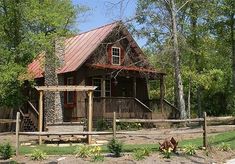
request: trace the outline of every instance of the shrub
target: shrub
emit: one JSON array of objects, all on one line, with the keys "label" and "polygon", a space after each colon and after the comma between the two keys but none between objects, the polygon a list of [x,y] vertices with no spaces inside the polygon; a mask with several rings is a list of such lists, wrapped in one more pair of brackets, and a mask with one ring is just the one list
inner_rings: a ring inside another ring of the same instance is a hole
[{"label": "shrub", "polygon": [[230,151],[231,149],[230,144],[222,142],[220,146],[219,145],[219,150],[224,151]]},{"label": "shrub", "polygon": [[96,123],[97,128],[95,129],[98,131],[103,131],[109,129],[108,122],[106,120],[102,119],[98,119]]},{"label": "shrub", "polygon": [[92,147],[90,151],[91,153],[92,160],[93,162],[104,161],[104,156],[101,155],[101,150],[102,150],[100,146],[96,146]]},{"label": "shrub", "polygon": [[150,152],[150,150],[146,148],[142,148],[138,149],[135,149],[133,153],[133,155],[134,159],[138,160],[142,160],[147,156],[149,156]]},{"label": "shrub", "polygon": [[139,123],[134,123],[120,122],[121,123],[117,123],[117,129],[120,130],[132,130],[141,129],[142,125]]},{"label": "shrub", "polygon": [[78,157],[82,158],[86,158],[90,157],[91,154],[90,147],[85,145],[81,145],[83,146],[76,147],[75,152],[75,156]]},{"label": "shrub", "polygon": [[115,157],[120,157],[123,147],[123,144],[119,141],[113,138],[108,144],[107,146],[110,152],[114,154]]},{"label": "shrub", "polygon": [[7,143],[0,145],[0,155],[3,159],[7,159],[11,158],[14,152],[13,153],[13,149],[11,145],[9,144],[11,143]]},{"label": "shrub", "polygon": [[46,155],[47,157],[46,153],[39,149],[34,149],[32,154],[30,156],[32,160],[42,160],[46,159]]},{"label": "shrub", "polygon": [[187,144],[189,145],[185,145],[183,149],[184,152],[189,155],[193,155],[196,154],[196,149],[197,149],[195,145],[191,144]]},{"label": "shrub", "polygon": [[173,149],[169,147],[168,149],[164,149],[162,150],[163,156],[164,158],[168,158],[169,159],[171,157]]}]

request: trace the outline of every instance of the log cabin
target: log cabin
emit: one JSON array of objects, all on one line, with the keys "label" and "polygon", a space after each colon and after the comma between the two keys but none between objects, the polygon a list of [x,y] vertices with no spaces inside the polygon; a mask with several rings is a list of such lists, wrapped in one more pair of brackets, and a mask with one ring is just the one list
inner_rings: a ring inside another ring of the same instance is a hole
[{"label": "log cabin", "polygon": [[[55,85],[68,85],[91,86],[98,86],[94,92],[93,97],[93,119],[106,118],[104,119],[112,118],[114,110],[117,114],[117,117],[126,118],[153,118],[153,105],[156,109],[156,104],[158,109],[164,111],[164,77],[166,73],[160,69],[153,68],[145,55],[122,22],[115,22],[110,24],[91,30],[69,38],[61,39],[55,43],[55,53],[58,59],[59,65],[55,72],[57,83],[52,83]],[[87,96],[86,92],[63,92],[58,95],[55,94],[44,98],[44,104],[45,110],[48,110],[47,100],[53,103],[54,111],[62,110],[62,115],[61,117],[63,122],[71,122],[80,121],[87,116]],[[28,65],[28,71],[34,78],[36,85],[51,85],[50,80],[46,79],[50,71],[47,66],[45,53],[41,53],[34,61]],[[160,99],[155,105],[149,100],[148,85],[148,80],[157,80],[160,87]],[[30,112],[29,108],[35,108],[37,111],[38,101],[38,95],[35,90],[29,90],[29,107],[26,113]]]}]

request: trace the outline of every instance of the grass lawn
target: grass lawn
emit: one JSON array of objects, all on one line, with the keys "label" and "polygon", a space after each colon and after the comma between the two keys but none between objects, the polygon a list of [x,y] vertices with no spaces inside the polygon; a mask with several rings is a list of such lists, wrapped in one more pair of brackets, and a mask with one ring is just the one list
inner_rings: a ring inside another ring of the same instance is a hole
[{"label": "grass lawn", "polygon": [[[31,147],[27,146],[21,146],[20,149],[20,154],[31,154],[32,152],[35,148],[40,149],[47,153],[49,155],[59,155],[74,154],[74,152],[76,148],[76,146],[66,147],[52,147],[44,145],[40,145],[42,146]],[[231,148],[234,149],[235,149],[235,131],[231,131],[229,132],[225,132],[214,136],[208,137],[208,144],[215,145],[213,146],[218,146],[223,142],[229,144],[230,144]],[[124,144],[123,146],[124,152],[131,152],[136,149],[139,148],[143,148],[143,147],[151,149],[151,151],[158,151],[159,145],[157,144]],[[196,138],[198,139],[193,139],[181,141],[179,144],[179,146],[181,146],[189,144],[193,144],[199,147],[200,146],[202,146],[202,138]],[[103,152],[108,152],[107,146],[105,145],[103,146],[101,146]]]},{"label": "grass lawn", "polygon": [[[213,146],[218,146],[223,142],[227,144],[230,144],[230,147],[233,149],[235,149],[235,131],[228,131],[230,132],[225,132],[217,135],[208,137],[208,144],[209,144]],[[193,144],[199,147],[200,146],[202,146],[202,142],[203,142],[202,138],[196,138],[198,139],[193,139],[181,141],[179,145],[180,146],[181,146],[188,144]]]}]

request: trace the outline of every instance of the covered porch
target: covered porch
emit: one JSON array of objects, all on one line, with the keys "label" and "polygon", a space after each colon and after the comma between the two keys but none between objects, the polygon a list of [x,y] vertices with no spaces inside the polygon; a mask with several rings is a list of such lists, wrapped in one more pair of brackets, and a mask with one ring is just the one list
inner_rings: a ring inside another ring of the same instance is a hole
[{"label": "covered porch", "polygon": [[94,69],[89,69],[87,76],[88,81],[91,81],[90,85],[97,86],[97,88],[94,92],[94,118],[104,118],[111,119],[113,116],[113,112],[116,112],[118,118],[152,118],[152,113],[153,109],[150,107],[152,106],[149,100],[148,80],[156,80],[160,88],[160,99],[157,104],[158,110],[163,111],[164,105],[164,93],[165,95],[164,86],[164,76],[167,75],[163,72],[158,72],[153,70],[135,67],[119,66],[93,65],[89,67]]}]

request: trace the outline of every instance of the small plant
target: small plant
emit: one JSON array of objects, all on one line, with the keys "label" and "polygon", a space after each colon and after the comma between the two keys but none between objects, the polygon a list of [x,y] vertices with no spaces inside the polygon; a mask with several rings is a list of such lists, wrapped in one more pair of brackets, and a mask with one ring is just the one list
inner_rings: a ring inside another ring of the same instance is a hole
[{"label": "small plant", "polygon": [[145,159],[146,156],[149,156],[150,152],[150,150],[146,148],[141,148],[139,149],[135,149],[133,153],[133,155],[134,159],[138,160],[142,160]]},{"label": "small plant", "polygon": [[32,154],[30,156],[32,160],[42,160],[46,159],[46,155],[47,157],[46,153],[39,149],[34,149]]},{"label": "small plant", "polygon": [[92,147],[90,151],[91,153],[92,161],[95,162],[104,161],[104,156],[101,155],[101,150],[102,150],[100,146],[96,146]]},{"label": "small plant", "polygon": [[196,154],[196,149],[197,149],[195,145],[191,144],[187,144],[189,145],[185,145],[183,149],[184,152],[189,155],[193,155]]},{"label": "small plant", "polygon": [[123,144],[119,141],[113,138],[108,144],[107,146],[110,152],[114,154],[115,157],[120,157],[121,155],[122,150],[123,148]]},{"label": "small plant", "polygon": [[13,153],[13,149],[11,145],[9,144],[11,143],[6,143],[1,145],[0,146],[0,156],[4,159],[8,159],[12,157]]},{"label": "small plant", "polygon": [[222,142],[220,146],[219,145],[219,150],[224,151],[230,151],[231,149],[230,144],[229,144]]},{"label": "small plant", "polygon": [[120,130],[134,130],[141,129],[142,126],[141,123],[133,123],[121,122],[117,124],[117,129]]},{"label": "small plant", "polygon": [[97,129],[96,127],[97,131],[103,131],[109,129],[108,122],[106,120],[102,119],[98,119],[96,123]]},{"label": "small plant", "polygon": [[91,154],[90,147],[85,145],[81,145],[83,146],[76,147],[75,154],[76,157],[85,158],[91,157],[90,156]]},{"label": "small plant", "polygon": [[168,159],[171,158],[172,152],[173,150],[170,146],[168,149],[164,149],[162,150],[163,156],[163,157]]}]

